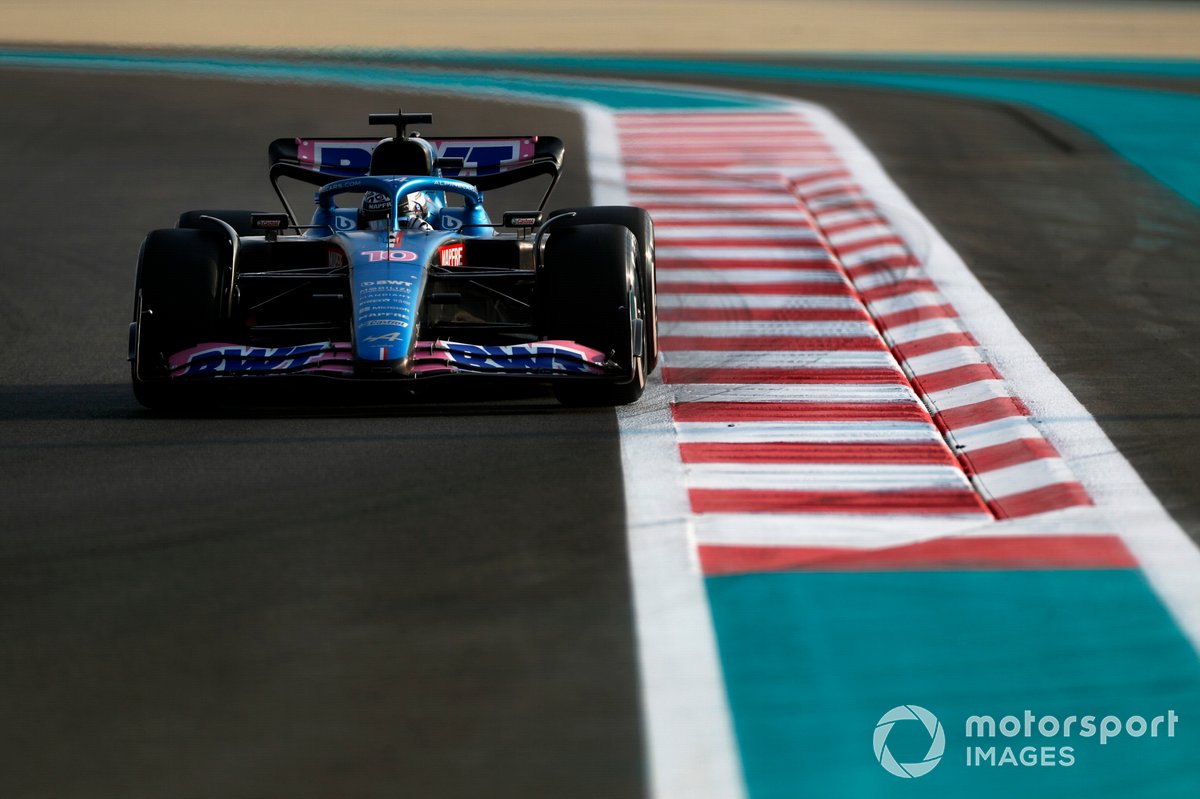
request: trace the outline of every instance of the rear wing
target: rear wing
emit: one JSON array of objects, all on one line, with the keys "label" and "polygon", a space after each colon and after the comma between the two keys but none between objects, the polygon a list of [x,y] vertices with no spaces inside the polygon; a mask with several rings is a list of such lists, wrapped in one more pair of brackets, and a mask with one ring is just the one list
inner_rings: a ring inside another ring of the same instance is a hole
[{"label": "rear wing", "polygon": [[[496,137],[443,137],[426,139],[434,148],[437,155],[433,170],[441,176],[469,182],[481,191],[499,188],[539,176],[548,176],[552,179],[540,205],[544,206],[556,184],[562,168],[565,147],[560,138],[549,136]],[[269,175],[273,187],[293,223],[296,217],[278,183],[279,177],[288,177],[321,187],[336,180],[368,174],[372,155],[381,140],[356,138],[282,138],[272,141],[269,147],[270,170]]]},{"label": "rear wing", "polygon": [[[446,137],[425,139],[434,147],[438,159],[446,163],[436,165],[441,176],[466,181],[483,191],[506,186],[540,175],[556,178],[561,170],[565,148],[560,138],[546,136],[523,136],[519,137]],[[380,141],[376,139],[344,138],[282,138],[271,142],[269,149],[271,177],[286,176],[321,186],[338,179],[368,174],[372,154]]]}]

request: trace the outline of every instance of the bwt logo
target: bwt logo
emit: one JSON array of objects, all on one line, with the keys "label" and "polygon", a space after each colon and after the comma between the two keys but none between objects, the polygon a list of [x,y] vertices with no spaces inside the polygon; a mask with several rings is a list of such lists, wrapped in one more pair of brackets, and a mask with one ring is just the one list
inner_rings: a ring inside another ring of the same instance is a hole
[{"label": "bwt logo", "polygon": [[[905,705],[893,708],[882,716],[876,726],[873,738],[875,756],[880,765],[891,774],[903,778],[915,778],[923,776],[933,770],[941,760],[945,749],[945,732],[939,720],[927,709],[914,705]],[[903,722],[917,722],[922,723],[930,738],[930,745],[923,759],[917,762],[901,763],[894,758],[887,745],[887,740],[894,726]]]},{"label": "bwt logo", "polygon": [[473,169],[476,175],[482,176],[499,173],[503,164],[512,161],[518,157],[517,148],[510,144],[497,144],[488,146],[474,146],[452,145],[446,146],[440,156],[447,158],[462,158],[467,169],[463,170],[444,168],[441,173],[447,177],[456,177],[462,174],[468,174]]},{"label": "bwt logo", "polygon": [[[445,145],[439,155],[446,158],[463,158],[464,170],[444,168],[441,173],[447,177],[456,177],[460,175],[489,175],[499,173],[503,166],[520,158],[519,144],[500,142],[485,144],[460,144],[452,143]],[[374,142],[359,144],[345,143],[332,144],[316,143],[314,160],[321,171],[331,174],[353,176],[363,175],[369,171],[372,153],[376,146]]]}]

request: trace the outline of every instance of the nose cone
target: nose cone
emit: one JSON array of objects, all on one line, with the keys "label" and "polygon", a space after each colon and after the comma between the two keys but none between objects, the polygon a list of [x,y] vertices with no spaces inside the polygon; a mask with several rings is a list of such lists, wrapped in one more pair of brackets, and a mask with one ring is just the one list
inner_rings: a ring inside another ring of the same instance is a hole
[{"label": "nose cone", "polygon": [[412,359],[409,355],[401,358],[392,359],[366,360],[361,358],[357,359],[355,365],[356,374],[361,377],[373,378],[406,377],[412,375]]}]

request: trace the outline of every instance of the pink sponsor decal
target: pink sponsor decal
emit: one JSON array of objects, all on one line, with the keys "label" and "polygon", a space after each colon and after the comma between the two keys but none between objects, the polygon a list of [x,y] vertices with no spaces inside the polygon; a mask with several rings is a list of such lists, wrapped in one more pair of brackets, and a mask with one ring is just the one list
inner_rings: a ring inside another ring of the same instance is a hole
[{"label": "pink sponsor decal", "polygon": [[[346,140],[297,139],[298,160],[302,163],[316,165],[323,164],[322,152],[325,148],[352,149],[360,149],[369,157],[380,141],[376,139]],[[336,166],[347,167],[352,166],[347,159],[344,163],[336,164],[325,164],[329,166]]]},{"label": "pink sponsor decal", "polygon": [[375,250],[363,251],[359,254],[367,257],[369,262],[373,263],[386,261],[395,262],[411,262],[417,260],[418,256],[416,252],[405,250],[394,250]]},{"label": "pink sponsor decal", "polygon": [[315,371],[334,372],[350,371],[350,344],[343,342],[321,342],[296,346],[276,347],[253,347],[230,343],[208,342],[172,355],[168,360],[171,377],[186,377],[238,373],[250,373]]},{"label": "pink sponsor decal", "polygon": [[554,340],[507,346],[466,344],[452,341],[438,340],[418,342],[414,350],[414,372],[448,371],[499,372],[552,372],[590,374],[603,374],[606,357],[602,352],[570,341]]}]

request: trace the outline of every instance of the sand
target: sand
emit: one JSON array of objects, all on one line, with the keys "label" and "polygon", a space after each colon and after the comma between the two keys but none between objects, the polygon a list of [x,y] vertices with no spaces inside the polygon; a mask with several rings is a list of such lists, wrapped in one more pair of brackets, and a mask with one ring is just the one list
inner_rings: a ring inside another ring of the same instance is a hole
[{"label": "sand", "polygon": [[380,0],[180,0],[168,3],[139,0],[0,0],[0,42],[141,47],[393,48],[398,49],[694,53],[972,53],[1200,57],[1200,8],[1181,2],[1076,3],[979,0],[627,0],[457,0],[447,3],[403,3]]}]

